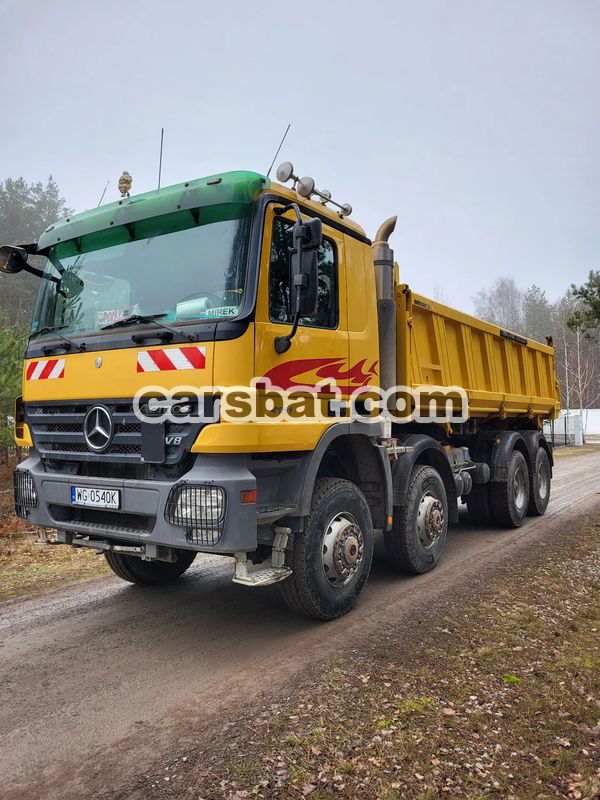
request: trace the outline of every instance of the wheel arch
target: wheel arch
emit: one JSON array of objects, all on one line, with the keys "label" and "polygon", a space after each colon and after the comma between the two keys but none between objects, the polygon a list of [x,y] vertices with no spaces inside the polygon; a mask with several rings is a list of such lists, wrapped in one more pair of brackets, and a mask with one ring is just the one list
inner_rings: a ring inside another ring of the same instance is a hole
[{"label": "wheel arch", "polygon": [[552,450],[542,431],[531,431],[522,431],[521,434],[526,444],[528,452],[530,470],[530,474],[532,473],[536,462],[536,455],[537,451],[540,447],[546,451],[549,460],[551,476],[553,471],[554,462]]},{"label": "wheel arch", "polygon": [[406,506],[409,480],[414,466],[420,464],[430,466],[438,471],[446,489],[449,517],[450,522],[458,522],[458,499],[454,477],[449,461],[443,448],[439,441],[430,436],[423,434],[410,434],[398,438],[398,443],[408,448],[408,452],[399,456],[392,466],[392,473],[394,506]]},{"label": "wheel arch", "polygon": [[315,483],[318,477],[337,477],[349,480],[356,484],[364,494],[372,514],[374,528],[387,529],[390,525],[393,504],[391,471],[389,459],[386,449],[379,441],[381,430],[379,424],[351,423],[341,423],[330,427],[322,436],[313,452],[307,456],[302,467],[299,482],[301,487],[298,502],[298,512],[301,517],[309,514]]},{"label": "wheel arch", "polygon": [[481,461],[487,463],[490,467],[490,482],[502,483],[508,481],[508,471],[511,455],[515,449],[522,452],[526,460],[529,472],[531,475],[532,467],[531,451],[524,434],[539,434],[535,431],[522,431],[501,430],[497,431],[487,431],[481,435],[475,443],[469,447],[472,459],[477,462]]}]

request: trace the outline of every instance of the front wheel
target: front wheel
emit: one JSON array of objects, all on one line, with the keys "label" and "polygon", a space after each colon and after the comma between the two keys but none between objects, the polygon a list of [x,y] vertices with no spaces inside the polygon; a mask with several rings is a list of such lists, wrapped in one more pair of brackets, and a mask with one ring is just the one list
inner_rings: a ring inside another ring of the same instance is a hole
[{"label": "front wheel", "polygon": [[434,468],[424,465],[417,465],[412,469],[406,505],[395,509],[392,531],[385,531],[384,537],[387,559],[395,567],[401,571],[411,574],[422,574],[434,568],[438,561],[444,546],[448,525],[448,505],[445,487],[441,476]]},{"label": "front wheel", "polygon": [[144,561],[140,558],[122,553],[108,551],[104,553],[107,563],[116,575],[126,581],[140,585],[161,585],[176,580],[187,570],[192,563],[196,555],[196,551],[184,550],[176,550],[176,562],[150,561]]},{"label": "front wheel", "polygon": [[279,585],[283,600],[292,611],[314,619],[329,620],[339,617],[353,608],[369,575],[373,552],[373,529],[370,510],[360,489],[350,481],[336,478],[319,478],[316,482],[311,505],[310,515],[306,518],[303,531],[294,535],[290,565],[293,573]]}]

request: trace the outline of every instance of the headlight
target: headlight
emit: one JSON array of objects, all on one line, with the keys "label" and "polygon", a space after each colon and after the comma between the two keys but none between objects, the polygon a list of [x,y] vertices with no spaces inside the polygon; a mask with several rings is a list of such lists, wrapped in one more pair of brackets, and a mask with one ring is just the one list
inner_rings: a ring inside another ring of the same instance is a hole
[{"label": "headlight", "polygon": [[226,502],[226,496],[224,488],[208,484],[178,484],[171,489],[165,510],[165,518],[170,524],[185,527],[187,538],[197,543],[206,544],[214,544],[218,541],[225,516]]},{"label": "headlight", "polygon": [[30,473],[25,470],[16,469],[13,476],[15,507],[17,515],[24,519],[28,518],[28,510],[37,507],[38,502],[38,498],[34,482]]}]

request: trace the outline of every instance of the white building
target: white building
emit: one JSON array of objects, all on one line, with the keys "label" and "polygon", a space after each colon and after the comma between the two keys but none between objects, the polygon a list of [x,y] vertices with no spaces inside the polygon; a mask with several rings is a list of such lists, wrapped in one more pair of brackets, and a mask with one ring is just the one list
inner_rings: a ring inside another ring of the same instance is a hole
[{"label": "white building", "polygon": [[[600,435],[600,409],[584,409],[582,413],[578,410],[571,410],[567,413],[563,408],[553,426],[555,444],[568,444],[581,445],[586,440],[596,440]],[[552,434],[552,424],[548,422],[544,424],[544,433],[550,438]]]}]

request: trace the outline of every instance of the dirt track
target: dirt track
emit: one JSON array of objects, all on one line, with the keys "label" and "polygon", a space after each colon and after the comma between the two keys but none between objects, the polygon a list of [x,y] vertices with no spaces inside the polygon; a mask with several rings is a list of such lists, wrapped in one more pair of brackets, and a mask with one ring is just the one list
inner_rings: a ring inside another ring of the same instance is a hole
[{"label": "dirt track", "polygon": [[556,467],[551,505],[545,518],[528,520],[526,527],[516,531],[483,531],[464,521],[452,528],[444,560],[434,572],[416,579],[398,578],[378,560],[360,604],[352,614],[332,624],[318,624],[291,616],[279,603],[276,589],[250,590],[230,583],[231,564],[221,559],[200,559],[185,579],[168,588],[145,590],[108,578],[49,593],[36,599],[7,605],[0,612],[0,665],[3,680],[0,707],[0,770],[3,798],[78,798],[121,785],[175,743],[188,743],[188,724],[216,714],[234,714],[239,704],[252,701],[261,691],[283,685],[304,669],[343,647],[356,646],[361,632],[391,617],[406,616],[407,625],[419,617],[419,610],[445,594],[450,597],[457,579],[477,574],[483,566],[518,556],[519,548],[537,545],[548,531],[562,524],[567,535],[572,516],[600,505],[600,452],[576,459],[561,459]]}]

